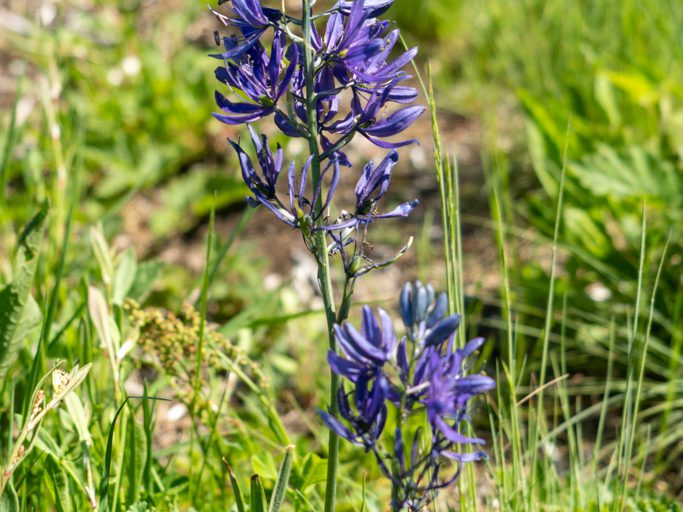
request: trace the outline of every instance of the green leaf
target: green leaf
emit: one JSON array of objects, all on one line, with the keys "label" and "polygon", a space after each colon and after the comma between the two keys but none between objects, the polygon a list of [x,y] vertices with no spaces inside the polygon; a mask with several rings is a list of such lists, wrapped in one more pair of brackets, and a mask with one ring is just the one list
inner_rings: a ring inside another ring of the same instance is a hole
[{"label": "green leaf", "polygon": [[605,258],[611,249],[612,244],[605,234],[592,218],[589,212],[579,208],[567,207],[564,211],[564,225],[567,233],[566,236],[568,240],[577,246],[586,248],[595,256],[599,258]]},{"label": "green leaf", "polygon": [[96,228],[91,228],[90,232],[91,244],[94,253],[99,265],[102,279],[108,290],[110,285],[111,287],[114,272],[109,247],[101,227]]},{"label": "green leaf", "polygon": [[660,94],[656,83],[652,82],[641,73],[633,73],[609,71],[605,71],[601,73],[604,78],[609,81],[616,87],[627,93],[631,100],[644,107],[649,107],[655,105],[660,98]]},{"label": "green leaf", "polygon": [[138,301],[142,301],[150,293],[152,285],[165,265],[163,262],[155,261],[147,261],[137,266],[137,271],[134,280],[128,293],[128,296]]},{"label": "green leaf", "polygon": [[228,472],[229,477],[235,500],[238,512],[246,512],[243,494],[240,487],[234,472],[232,468],[224,459]]},{"label": "green leaf", "polygon": [[596,100],[607,116],[611,127],[615,128],[621,125],[622,119],[615,93],[614,85],[603,72],[598,72],[595,79],[595,94]]},{"label": "green leaf", "polygon": [[151,509],[146,501],[141,501],[133,504],[128,507],[127,512],[144,512],[153,511],[157,509],[152,508]]},{"label": "green leaf", "polygon": [[631,147],[621,153],[608,146],[601,146],[596,152],[569,166],[570,172],[577,177],[581,184],[595,195],[619,198],[640,198],[644,195],[667,207],[680,207],[683,196],[683,186],[673,163],[647,151],[639,147]]},{"label": "green leaf", "polygon": [[49,459],[49,471],[55,493],[54,497],[56,507],[59,512],[69,512],[74,510],[69,487],[69,482],[66,473],[60,465],[53,459]]},{"label": "green leaf", "polygon": [[312,452],[306,455],[304,460],[302,472],[302,480],[300,489],[304,490],[309,487],[326,481],[327,473],[327,461]]},{"label": "green leaf", "polygon": [[289,480],[293,458],[294,446],[290,445],[285,450],[285,457],[280,467],[279,473],[271,499],[269,507],[269,512],[279,512],[283,504],[286,497],[287,488]]},{"label": "green leaf", "polygon": [[134,283],[137,270],[137,262],[135,252],[133,248],[129,248],[122,256],[115,273],[112,294],[112,303],[118,305],[122,305]]},{"label": "green leaf", "polygon": [[114,429],[119,416],[123,412],[124,408],[128,402],[129,398],[126,398],[117,410],[113,419],[109,430],[102,475],[99,488],[100,500],[100,505],[99,512],[107,512],[110,510],[109,495],[111,468],[111,464],[113,455],[114,433]]},{"label": "green leaf", "polygon": [[20,508],[17,494],[13,486],[11,480],[7,485],[4,492],[0,498],[0,512],[19,512]]},{"label": "green leaf", "polygon": [[154,400],[169,401],[163,398],[147,396],[140,396],[142,397],[127,397],[119,407],[116,412],[113,419],[109,430],[102,474],[99,486],[100,502],[100,507],[98,512],[107,512],[112,509],[109,502],[109,498],[111,471],[111,465],[113,456],[114,430],[118,419],[127,404],[131,398],[135,398],[145,400]]},{"label": "green leaf", "polygon": [[254,474],[251,478],[251,493],[250,512],[266,512],[266,506],[267,502],[263,485],[261,479],[258,474]]},{"label": "green leaf", "polygon": [[278,475],[278,470],[272,455],[268,452],[264,452],[252,455],[251,460],[253,471],[268,480],[276,480]]},{"label": "green leaf", "polygon": [[35,323],[35,307],[27,313],[30,293],[38,258],[39,248],[47,215],[47,209],[45,205],[32,219],[21,234],[14,264],[15,272],[12,282],[5,287],[0,293],[0,378],[4,379],[8,369],[12,364],[18,351],[19,344]]},{"label": "green leaf", "polygon": [[127,503],[136,503],[140,497],[140,491],[144,488],[140,484],[143,479],[143,475],[146,465],[147,452],[145,432],[141,424],[136,421],[134,415],[129,416],[129,425],[127,430],[126,455],[128,483]]},{"label": "green leaf", "polygon": [[64,402],[68,413],[78,433],[80,442],[90,445],[92,444],[92,438],[89,429],[89,419],[81,400],[78,395],[74,393],[70,393],[65,397]]},{"label": "green leaf", "polygon": [[88,290],[88,307],[90,315],[103,348],[113,357],[118,357],[120,346],[120,334],[118,328],[111,315],[103,294],[96,288],[91,286]]}]

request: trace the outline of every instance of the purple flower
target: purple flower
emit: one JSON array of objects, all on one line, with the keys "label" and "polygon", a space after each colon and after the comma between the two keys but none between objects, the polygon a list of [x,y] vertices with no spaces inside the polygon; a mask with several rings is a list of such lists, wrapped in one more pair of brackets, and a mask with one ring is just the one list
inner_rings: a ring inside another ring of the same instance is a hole
[{"label": "purple flower", "polygon": [[245,182],[251,191],[256,195],[262,196],[266,199],[270,200],[275,198],[277,181],[281,170],[283,157],[282,153],[282,149],[278,143],[275,157],[272,153],[268,146],[268,142],[265,135],[261,135],[260,139],[252,127],[249,124],[248,127],[262,173],[263,179],[258,174],[253,166],[252,162],[248,155],[244,152],[239,144],[229,139],[229,141],[237,153],[242,171],[242,175]]},{"label": "purple flower", "polygon": [[246,102],[232,102],[217,90],[215,94],[216,103],[223,113],[213,115],[219,120],[227,124],[236,125],[254,121],[271,114],[276,111],[279,100],[286,91],[294,75],[299,69],[299,49],[297,44],[292,44],[285,50],[286,37],[283,31],[276,31],[269,55],[260,43],[256,43],[234,61],[226,61],[226,65],[215,69],[216,78],[234,91],[239,91],[250,101]]},{"label": "purple flower", "polygon": [[[270,149],[265,135],[258,136],[249,124],[248,127],[261,172],[257,172],[250,157],[244,150],[239,142],[228,140],[237,153],[244,181],[254,196],[248,197],[247,202],[252,206],[263,205],[273,212],[280,220],[293,227],[311,229],[313,224],[328,207],[337,186],[340,172],[339,165],[335,160],[331,160],[323,170],[320,182],[314,191],[310,201],[306,196],[311,158],[306,161],[299,174],[298,185],[296,181],[296,165],[292,161],[288,173],[288,184],[289,208],[284,204],[277,195],[277,182],[281,172],[283,160],[282,148],[278,145],[274,156]],[[321,210],[315,212],[315,206],[322,191],[323,178],[330,172],[332,173],[326,197]]]},{"label": "purple flower", "polygon": [[[240,57],[259,41],[264,32],[271,26],[277,26],[277,22],[282,18],[282,12],[276,9],[263,8],[258,0],[232,0],[232,10],[236,17],[231,18],[212,9],[212,11],[223,24],[227,26],[237,28],[240,32],[239,36],[235,35],[223,38],[223,42],[226,52],[211,56],[227,60]],[[216,32],[216,40],[219,45],[221,40]]]},{"label": "purple flower", "polygon": [[361,62],[370,58],[383,51],[386,43],[382,37],[382,33],[388,24],[384,22],[376,23],[374,19],[370,20],[363,8],[363,0],[354,2],[347,17],[340,13],[335,13],[330,16],[322,39],[318,36],[314,38],[315,49],[321,54],[324,65],[339,82],[345,85],[353,79],[353,71]]},{"label": "purple flower", "polygon": [[[312,159],[310,156],[300,173],[298,187],[296,183],[295,168],[294,163],[290,167],[288,177],[288,184],[290,204],[290,210],[298,220],[297,224],[300,228],[302,223],[306,224],[307,229],[312,229],[314,223],[322,216],[329,206],[338,185],[340,174],[339,162],[334,159],[330,160],[322,171],[318,184],[313,193],[311,200],[306,199],[306,192],[308,181],[308,173]],[[332,172],[327,194],[320,210],[315,210],[318,199],[322,192],[322,187],[324,180],[330,171]]]},{"label": "purple flower", "polygon": [[[363,7],[369,17],[379,16],[388,10],[393,4],[395,0],[365,0]],[[355,4],[360,2],[348,1],[339,1],[336,7],[343,13],[348,15]]]},{"label": "purple flower", "polygon": [[[462,464],[487,458],[482,450],[457,452],[454,445],[482,445],[485,440],[464,434],[469,420],[468,409],[471,399],[493,388],[496,383],[484,374],[469,373],[470,365],[468,361],[484,342],[482,338],[471,340],[463,349],[454,349],[454,335],[460,325],[461,315],[444,316],[448,307],[446,296],[442,294],[437,296],[432,288],[417,282],[404,285],[400,300],[401,315],[409,334],[397,343],[390,318],[383,310],[379,310],[379,321],[367,306],[363,308],[363,319],[361,333],[347,322],[334,328],[343,356],[330,352],[327,357],[332,370],[354,385],[351,392],[341,391],[339,395],[340,419],[321,411],[322,419],[329,428],[351,442],[373,452],[383,474],[393,481],[395,491],[393,508],[420,511],[434,499],[438,491],[457,480]],[[378,199],[386,190],[386,173],[367,171],[357,192],[370,200]],[[393,438],[383,444],[383,431],[389,402],[397,409],[397,422]],[[424,422],[409,418],[424,414],[429,425],[426,429],[414,426]],[[410,453],[406,454],[405,440],[413,439]],[[455,462],[457,466],[454,472],[449,461]]]},{"label": "purple flower", "polygon": [[408,50],[391,62],[386,62],[399,38],[399,30],[395,29],[386,34],[390,24],[386,21],[378,21],[374,18],[389,7],[391,3],[358,0],[347,5],[342,4],[339,13],[331,14],[322,41],[318,36],[315,40],[317,49],[322,55],[323,64],[332,68],[334,76],[344,85],[353,81],[367,85],[388,82],[396,77],[404,74],[402,68],[412,60],[417,52],[416,48]]},{"label": "purple flower", "polygon": [[[339,346],[346,357],[342,357],[333,351],[328,351],[328,361],[333,371],[353,382],[357,382],[362,377],[377,376],[377,370],[382,368],[391,358],[396,345],[396,340],[391,319],[387,313],[378,307],[379,322],[368,306],[364,306],[362,312],[362,320],[360,333],[350,322],[345,322],[341,325],[335,325],[335,337]],[[379,376],[384,386],[383,377],[380,372]]]},{"label": "purple flower", "polygon": [[394,150],[389,153],[376,168],[371,160],[364,168],[355,188],[356,202],[355,212],[346,219],[342,219],[338,222],[324,227],[326,231],[343,230],[350,228],[356,229],[362,225],[366,225],[377,219],[400,217],[406,217],[419,203],[418,199],[404,203],[389,212],[382,214],[377,213],[376,203],[386,192],[390,183],[392,170],[398,161],[398,153]]},{"label": "purple flower", "polygon": [[484,341],[481,337],[468,343],[464,349],[459,349],[454,352],[442,354],[435,350],[429,350],[426,371],[424,375],[427,385],[423,397],[420,401],[424,405],[435,436],[439,434],[451,443],[458,444],[485,444],[482,439],[468,437],[462,434],[459,426],[466,418],[466,405],[471,398],[495,387],[495,380],[481,374],[465,375],[463,364],[466,358],[481,346]]},{"label": "purple flower", "polygon": [[411,139],[399,142],[388,142],[381,139],[399,134],[411,125],[426,109],[422,106],[414,106],[402,108],[385,117],[380,116],[380,112],[396,91],[396,84],[402,79],[398,78],[385,86],[376,85],[372,90],[365,89],[361,90],[355,89],[351,104],[351,112],[343,119],[322,127],[327,132],[344,135],[359,133],[379,147],[390,149],[412,144],[417,141]]},{"label": "purple flower", "polygon": [[[341,418],[349,425],[347,426],[341,421],[325,411],[319,410],[322,419],[326,426],[345,439],[368,450],[375,446],[383,431],[386,423],[387,413],[384,393],[381,385],[377,379],[373,380],[363,376],[359,378],[355,385],[353,393],[347,394],[343,386],[340,386],[338,395],[339,411]],[[348,395],[352,395],[354,407],[350,403]]]}]

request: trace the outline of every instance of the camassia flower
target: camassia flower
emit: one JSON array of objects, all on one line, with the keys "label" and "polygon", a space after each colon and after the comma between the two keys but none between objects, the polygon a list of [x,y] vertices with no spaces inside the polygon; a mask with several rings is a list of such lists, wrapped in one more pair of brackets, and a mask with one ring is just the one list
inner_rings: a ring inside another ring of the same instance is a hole
[{"label": "camassia flower", "polygon": [[263,205],[271,211],[282,221],[291,227],[305,228],[310,231],[315,221],[328,207],[338,183],[340,171],[337,161],[330,161],[322,173],[322,178],[330,171],[332,175],[330,186],[321,210],[314,209],[322,192],[322,186],[316,187],[310,201],[307,197],[308,176],[311,163],[311,157],[306,161],[299,173],[299,179],[297,184],[295,162],[291,163],[288,173],[288,206],[279,198],[277,189],[278,179],[281,173],[283,161],[282,148],[278,145],[274,156],[269,147],[268,140],[265,135],[258,136],[251,126],[248,127],[261,172],[257,172],[249,155],[245,152],[240,143],[229,140],[238,156],[243,179],[253,196],[247,198],[248,204],[252,206]]},{"label": "camassia flower", "polygon": [[394,352],[396,344],[392,321],[388,314],[382,308],[378,309],[379,322],[368,306],[364,306],[362,312],[362,324],[360,333],[352,324],[347,322],[335,326],[335,336],[339,346],[346,357],[341,357],[333,351],[328,352],[328,361],[335,372],[355,383],[361,378],[368,378],[379,377],[382,387],[386,387],[380,370],[390,359]]},{"label": "camassia flower", "polygon": [[[216,103],[223,113],[214,115],[218,120],[227,124],[236,125],[254,121],[267,116],[275,112],[280,99],[285,93],[298,67],[299,61],[299,49],[297,44],[292,44],[286,47],[286,35],[280,30],[275,33],[269,55],[259,41],[255,43],[233,61],[226,61],[225,66],[218,67],[215,71],[216,77],[219,81],[229,86],[232,91],[238,91],[250,101],[233,102],[217,90],[215,94]],[[233,41],[226,38],[226,49]]]},{"label": "camassia flower", "polygon": [[[320,410],[319,414],[327,427],[341,437],[356,445],[361,446],[368,450],[375,446],[385,427],[387,416],[387,409],[384,394],[378,379],[372,380],[362,377],[356,382],[355,389],[352,393],[347,393],[342,384],[338,390],[338,400],[340,415],[349,426],[347,427],[344,423],[327,412]],[[349,398],[353,400],[353,405]]]},{"label": "camassia flower", "polygon": [[355,188],[356,203],[354,214],[345,214],[338,222],[324,227],[329,231],[337,231],[352,228],[357,228],[362,225],[366,225],[378,219],[382,219],[408,216],[413,209],[418,205],[419,201],[415,200],[401,204],[389,212],[381,214],[377,212],[376,203],[387,192],[391,179],[392,171],[399,159],[397,151],[392,151],[375,167],[372,161],[365,165]]},{"label": "camassia flower", "polygon": [[[367,15],[372,17],[381,15],[389,9],[393,4],[395,0],[365,0],[363,3],[363,7],[367,14]],[[341,0],[336,7],[343,13],[348,15],[354,5],[358,1],[348,0]]]},{"label": "camassia flower", "polygon": [[410,139],[398,142],[389,142],[382,139],[396,135],[402,132],[412,124],[424,111],[424,106],[412,106],[402,108],[386,116],[380,115],[384,106],[395,96],[401,102],[405,102],[402,96],[404,89],[399,90],[400,94],[395,94],[400,79],[396,79],[384,86],[377,85],[371,90],[366,89],[354,90],[353,98],[351,102],[351,110],[345,118],[323,126],[324,131],[345,136],[355,133],[359,133],[379,147],[390,149],[400,147],[414,143],[416,139]]},{"label": "camassia flower", "polygon": [[[330,369],[351,383],[353,390],[339,392],[340,420],[321,410],[322,418],[327,426],[342,437],[373,452],[380,468],[400,492],[394,509],[419,511],[434,498],[438,490],[453,483],[458,477],[461,464],[483,459],[487,455],[481,450],[456,451],[455,446],[482,445],[485,440],[465,434],[470,420],[469,404],[472,399],[493,388],[496,382],[482,373],[470,373],[471,365],[468,361],[485,341],[481,338],[474,339],[461,348],[454,348],[455,335],[461,321],[461,315],[444,316],[448,306],[445,294],[436,295],[431,287],[418,282],[405,284],[399,301],[402,319],[407,329],[407,335],[397,343],[390,316],[382,310],[378,309],[379,321],[367,306],[363,308],[362,328],[360,332],[347,322],[335,327],[336,338],[342,354],[328,353]],[[397,428],[389,442],[383,442],[385,415],[389,402],[398,410]],[[375,175],[367,175],[367,186],[381,196],[382,180]],[[408,421],[409,417],[425,415],[429,426],[427,431],[413,426],[425,423],[418,421]],[[405,439],[413,439],[409,458],[405,452]],[[384,401],[385,409],[378,403]]]},{"label": "camassia flower", "polygon": [[[263,8],[258,0],[232,0],[232,10],[235,17],[229,17],[212,9],[212,11],[225,26],[233,27],[239,30],[239,34],[223,38],[223,42],[226,52],[212,56],[226,60],[239,57],[257,43],[268,28],[277,26],[278,21],[282,18],[282,12],[276,9]],[[220,38],[216,32],[216,42],[220,45]]]},{"label": "camassia flower", "polygon": [[375,84],[389,81],[397,76],[406,74],[401,70],[417,55],[417,48],[409,49],[391,62],[387,61],[399,38],[400,31],[396,29],[386,32],[390,25],[385,21],[380,21],[375,18],[379,9],[367,8],[368,1],[354,1],[349,9],[341,9],[329,17],[323,38],[315,37],[314,42],[324,65],[332,70],[335,78],[344,86],[353,82],[368,84]]},{"label": "camassia flower", "polygon": [[[397,142],[384,140],[403,131],[425,110],[421,107],[405,107],[392,112],[384,112],[388,104],[411,104],[417,97],[417,91],[412,87],[396,84],[410,77],[402,70],[416,55],[418,49],[412,48],[391,59],[393,51],[399,39],[399,30],[390,28],[390,22],[376,19],[393,4],[385,0],[357,0],[353,2],[340,2],[332,9],[319,16],[328,16],[324,34],[318,35],[314,24],[311,45],[314,51],[313,89],[316,95],[317,135],[325,158],[335,158],[343,165],[352,166],[341,149],[358,133],[380,147],[391,148],[413,143],[413,139]],[[234,29],[237,33],[215,39],[225,50],[212,56],[223,61],[224,65],[216,70],[217,79],[229,87],[238,100],[229,98],[221,92],[216,94],[216,101],[221,111],[215,117],[228,124],[242,124],[275,114],[275,125],[289,137],[307,137],[307,117],[305,71],[301,65],[303,48],[300,38],[293,35],[292,27],[303,23],[275,9],[263,7],[258,0],[234,0],[232,4],[232,16],[213,11],[225,25]],[[263,35],[269,28],[273,28],[273,41],[268,51],[262,43]],[[347,109],[343,108],[344,92],[351,89],[353,98]],[[340,137],[336,140],[330,140],[335,135]]]}]

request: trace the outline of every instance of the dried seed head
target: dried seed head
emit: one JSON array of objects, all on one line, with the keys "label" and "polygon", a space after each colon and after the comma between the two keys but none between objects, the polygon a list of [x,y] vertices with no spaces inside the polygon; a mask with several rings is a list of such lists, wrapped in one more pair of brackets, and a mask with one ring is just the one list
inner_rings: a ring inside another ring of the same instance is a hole
[{"label": "dried seed head", "polygon": [[59,394],[62,393],[70,381],[70,375],[62,370],[60,369],[55,369],[52,374],[52,383],[55,394]]}]

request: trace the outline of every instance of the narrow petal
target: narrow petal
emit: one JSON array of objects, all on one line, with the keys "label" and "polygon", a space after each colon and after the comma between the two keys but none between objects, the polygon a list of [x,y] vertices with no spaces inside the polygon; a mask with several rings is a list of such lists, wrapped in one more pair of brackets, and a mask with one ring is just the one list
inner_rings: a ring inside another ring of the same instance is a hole
[{"label": "narrow petal", "polygon": [[375,137],[370,136],[363,132],[361,132],[363,136],[375,145],[381,148],[386,149],[395,149],[416,143],[418,139],[409,139],[404,141],[396,142],[392,142],[384,141]]},{"label": "narrow petal", "polygon": [[365,370],[365,367],[342,357],[332,351],[329,351],[327,359],[331,369],[336,374],[347,378],[353,382],[355,382],[360,374]]},{"label": "narrow petal", "polygon": [[436,417],[435,426],[450,442],[458,444],[477,444],[481,445],[485,444],[485,440],[478,438],[474,438],[463,435],[446,423],[441,417]]},{"label": "narrow petal", "polygon": [[259,0],[233,0],[232,2],[235,13],[247,23],[251,26],[257,28],[268,24],[268,20],[264,13],[260,4]]},{"label": "narrow petal", "polygon": [[448,298],[446,294],[442,292],[437,299],[427,319],[426,323],[426,327],[430,329],[434,327],[438,321],[442,319],[448,307]]},{"label": "narrow petal", "polygon": [[355,350],[362,354],[366,358],[372,361],[376,364],[383,364],[387,359],[385,354],[368,340],[351,324],[347,322],[344,325],[344,329],[348,335],[348,339],[353,346]]},{"label": "narrow petal", "polygon": [[378,312],[381,322],[381,340],[382,338],[381,346],[384,351],[388,354],[392,353],[396,342],[392,319],[384,309],[378,308]]},{"label": "narrow petal", "polygon": [[421,106],[414,106],[401,109],[395,112],[386,118],[381,120],[369,127],[364,129],[364,133],[377,137],[387,137],[398,134],[404,130],[424,112],[425,107]]},{"label": "narrow petal", "polygon": [[482,460],[487,460],[488,456],[486,452],[482,451],[478,451],[470,453],[457,453],[450,451],[441,451],[440,454],[452,460],[462,463],[474,462]]},{"label": "narrow petal", "polygon": [[328,413],[319,409],[318,412],[324,424],[331,430],[341,437],[354,444],[359,446],[363,446],[363,443],[359,442],[354,434],[344,425],[337,419]]},{"label": "narrow petal", "polygon": [[431,331],[425,340],[425,346],[433,346],[441,344],[457,330],[461,322],[461,315],[455,314],[441,320]]},{"label": "narrow petal", "polygon": [[415,199],[415,200],[401,204],[388,213],[376,215],[371,216],[374,219],[390,218],[399,217],[406,217],[420,204],[419,200]]}]

